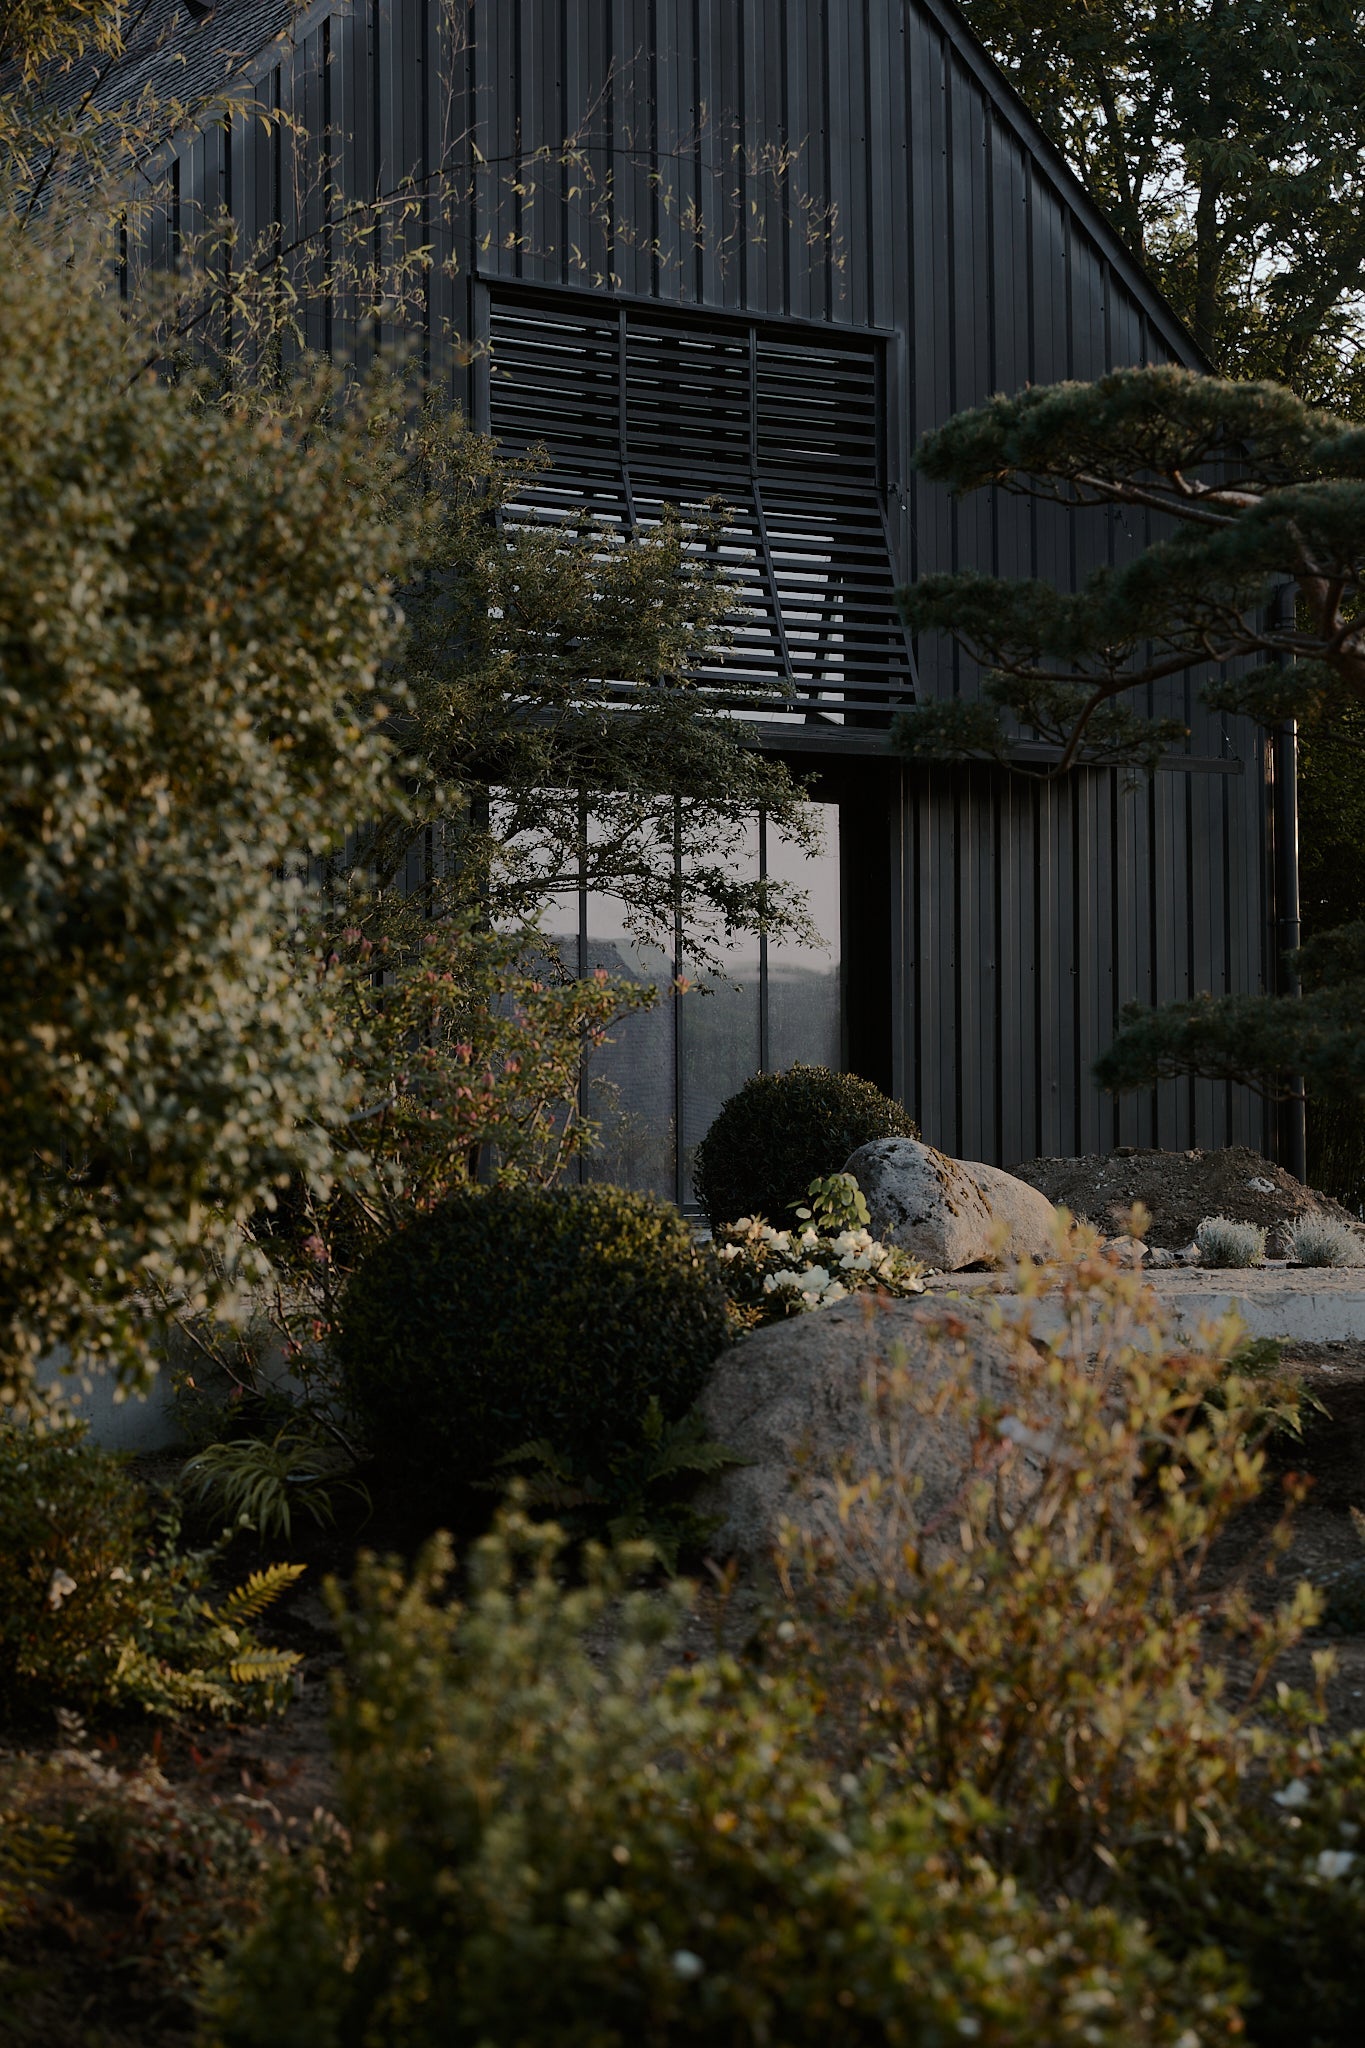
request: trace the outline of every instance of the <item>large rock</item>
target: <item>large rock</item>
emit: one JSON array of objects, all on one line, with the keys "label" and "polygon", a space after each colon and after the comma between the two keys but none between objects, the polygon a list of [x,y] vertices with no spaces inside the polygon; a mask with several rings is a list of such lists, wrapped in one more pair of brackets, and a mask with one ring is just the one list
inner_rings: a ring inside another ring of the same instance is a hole
[{"label": "large rock", "polygon": [[996,1168],[956,1160],[917,1140],[888,1137],[862,1146],[846,1161],[844,1171],[855,1175],[868,1202],[874,1235],[921,1258],[938,1271],[953,1271],[1003,1258],[1049,1255],[1054,1207],[1035,1189]]},{"label": "large rock", "polygon": [[697,1498],[698,1508],[721,1519],[714,1541],[719,1554],[766,1555],[775,1547],[784,1520],[816,1532],[837,1520],[837,1482],[875,1472],[888,1479],[913,1472],[922,1487],[917,1513],[931,1535],[936,1521],[951,1535],[958,1523],[952,1511],[971,1464],[975,1433],[959,1401],[943,1393],[960,1375],[964,1393],[1005,1403],[1013,1385],[1010,1350],[990,1325],[988,1305],[955,1299],[950,1304],[861,1294],[827,1309],[797,1315],[747,1336],[720,1357],[699,1405],[709,1432],[750,1462],[711,1479]]},{"label": "large rock", "polygon": [[993,1238],[997,1238],[1002,1224],[1007,1232],[1004,1244],[1004,1257],[1044,1259],[1055,1256],[1053,1233],[1057,1215],[1055,1207],[1040,1191],[998,1167],[976,1162],[963,1162],[966,1171],[981,1190],[991,1214]]}]

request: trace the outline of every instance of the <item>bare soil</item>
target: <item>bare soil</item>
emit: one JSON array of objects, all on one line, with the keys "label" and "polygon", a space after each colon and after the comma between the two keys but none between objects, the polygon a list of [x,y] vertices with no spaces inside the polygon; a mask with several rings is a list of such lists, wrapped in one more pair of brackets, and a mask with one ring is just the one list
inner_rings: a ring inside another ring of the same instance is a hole
[{"label": "bare soil", "polygon": [[1128,1210],[1140,1201],[1152,1217],[1146,1240],[1153,1246],[1177,1250],[1187,1247],[1203,1219],[1216,1215],[1266,1228],[1271,1256],[1283,1255],[1285,1228],[1307,1214],[1328,1216],[1361,1230],[1361,1219],[1247,1147],[1184,1151],[1121,1147],[1108,1154],[1034,1159],[1008,1169],[1074,1215],[1111,1234],[1123,1231]]}]

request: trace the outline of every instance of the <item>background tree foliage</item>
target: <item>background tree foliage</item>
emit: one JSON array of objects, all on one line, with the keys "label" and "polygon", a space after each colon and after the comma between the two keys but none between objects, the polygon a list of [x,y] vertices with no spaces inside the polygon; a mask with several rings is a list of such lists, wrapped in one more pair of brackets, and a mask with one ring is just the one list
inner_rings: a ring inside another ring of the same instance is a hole
[{"label": "background tree foliage", "polygon": [[[963,10],[1039,120],[1190,327],[1214,366],[1229,375],[1277,379],[1311,402],[1359,419],[1365,403],[1361,278],[1365,260],[1365,9],[1355,0],[965,0]],[[1365,824],[1365,776],[1353,711],[1339,707],[1304,730],[1300,764],[1304,927],[1309,936],[1365,917],[1365,869],[1360,852]],[[1365,1197],[1365,1119],[1338,1097],[1309,1112],[1310,1169],[1352,1201]]]},{"label": "background tree foliage", "polygon": [[724,516],[717,507],[713,527],[667,515],[660,526],[630,538],[590,514],[566,524],[537,525],[526,510],[526,491],[543,465],[510,459],[456,416],[434,406],[421,414],[404,441],[406,487],[428,508],[417,575],[402,590],[405,630],[396,660],[409,709],[401,730],[408,757],[405,801],[360,848],[352,869],[384,890],[407,867],[416,833],[428,832],[431,851],[409,909],[516,920],[534,916],[549,897],[582,885],[617,898],[635,932],[672,954],[679,931],[690,962],[705,968],[734,929],[803,930],[799,893],[743,879],[739,855],[758,810],[795,841],[812,848],[818,835],[798,782],[688,673],[726,648],[736,595],[710,544]]},{"label": "background tree foliage", "polygon": [[1188,324],[1214,365],[1225,373],[1279,379],[1314,401],[1352,410],[1361,395],[1361,277],[1365,249],[1365,8],[1356,0],[966,0],[963,11],[1047,131]]}]

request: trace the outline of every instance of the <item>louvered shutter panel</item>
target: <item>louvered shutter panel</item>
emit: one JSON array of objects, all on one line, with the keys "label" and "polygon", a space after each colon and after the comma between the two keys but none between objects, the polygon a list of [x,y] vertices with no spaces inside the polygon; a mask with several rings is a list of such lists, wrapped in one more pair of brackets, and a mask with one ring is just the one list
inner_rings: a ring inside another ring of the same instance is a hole
[{"label": "louvered shutter panel", "polygon": [[670,504],[691,515],[718,498],[730,509],[716,556],[735,581],[733,644],[697,676],[723,695],[728,685],[777,686],[788,696],[763,708],[765,716],[867,717],[913,698],[911,661],[895,601],[884,504],[879,345],[867,338],[771,331],[745,321],[579,301],[490,288],[490,426],[509,453],[545,448],[551,467],[529,488],[513,516],[550,522],[594,514],[629,532],[649,530]]}]

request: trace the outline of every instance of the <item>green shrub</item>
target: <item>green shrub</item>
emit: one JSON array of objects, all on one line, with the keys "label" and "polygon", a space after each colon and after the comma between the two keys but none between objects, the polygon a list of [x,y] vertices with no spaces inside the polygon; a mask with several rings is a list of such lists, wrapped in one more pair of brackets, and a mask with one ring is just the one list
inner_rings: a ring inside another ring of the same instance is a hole
[{"label": "green shrub", "polygon": [[361,1264],[342,1298],[337,1347],[348,1390],[386,1479],[436,1518],[468,1516],[466,1488],[491,1476],[498,1463],[531,1441],[545,1440],[579,1472],[601,1473],[620,1448],[636,1444],[652,1400],[669,1422],[688,1411],[728,1333],[723,1292],[684,1222],[669,1205],[607,1185],[572,1189],[494,1188],[459,1191],[375,1249]]},{"label": "green shrub", "polygon": [[49,1715],[55,1705],[81,1711],[127,1703],[157,1713],[182,1709],[230,1715],[283,1704],[298,1657],[260,1644],[247,1625],[301,1574],[302,1567],[274,1565],[219,1601],[206,1593],[215,1552],[180,1552],[174,1515],[155,1521],[142,1490],[117,1458],[90,1442],[83,1424],[44,1429],[0,1419],[0,1713]]},{"label": "green shrub", "polygon": [[874,1776],[855,1780],[822,1761],[819,1715],[793,1690],[722,1660],[662,1674],[658,1646],[680,1606],[624,1592],[632,1560],[589,1556],[586,1586],[567,1593],[558,1581],[557,1535],[512,1518],[473,1555],[469,1609],[445,1602],[448,1550],[433,1545],[411,1583],[373,1562],[357,1578],[358,1608],[341,1620],[350,1668],[335,1714],[342,1822],[276,1872],[264,1913],[208,1994],[205,2039],[214,2048],[334,2048],[371,2041],[392,2048],[759,2048],[938,2048],[967,2039],[991,2048],[1229,2041],[1236,2022],[1218,1967],[1200,1963],[1186,1977],[1155,1955],[1139,1927],[1105,1911],[1041,1907],[981,1869],[955,1869],[959,1814],[916,1790],[892,1799]]},{"label": "green shrub", "polygon": [[858,1076],[797,1064],[785,1072],[756,1074],[724,1104],[697,1149],[693,1174],[695,1193],[714,1231],[743,1217],[763,1217],[775,1225],[785,1225],[812,1182],[840,1171],[853,1151],[874,1140],[889,1137],[919,1137],[918,1129],[901,1105]]},{"label": "green shrub", "polygon": [[1215,1943],[1248,1981],[1247,2037],[1253,2048],[1356,2048],[1365,2037],[1365,1734],[1358,1732],[1319,1755],[1305,1749],[1256,1793],[1212,1842],[1199,1830],[1138,1860],[1135,1898],[1158,1941],[1178,1957]]}]

